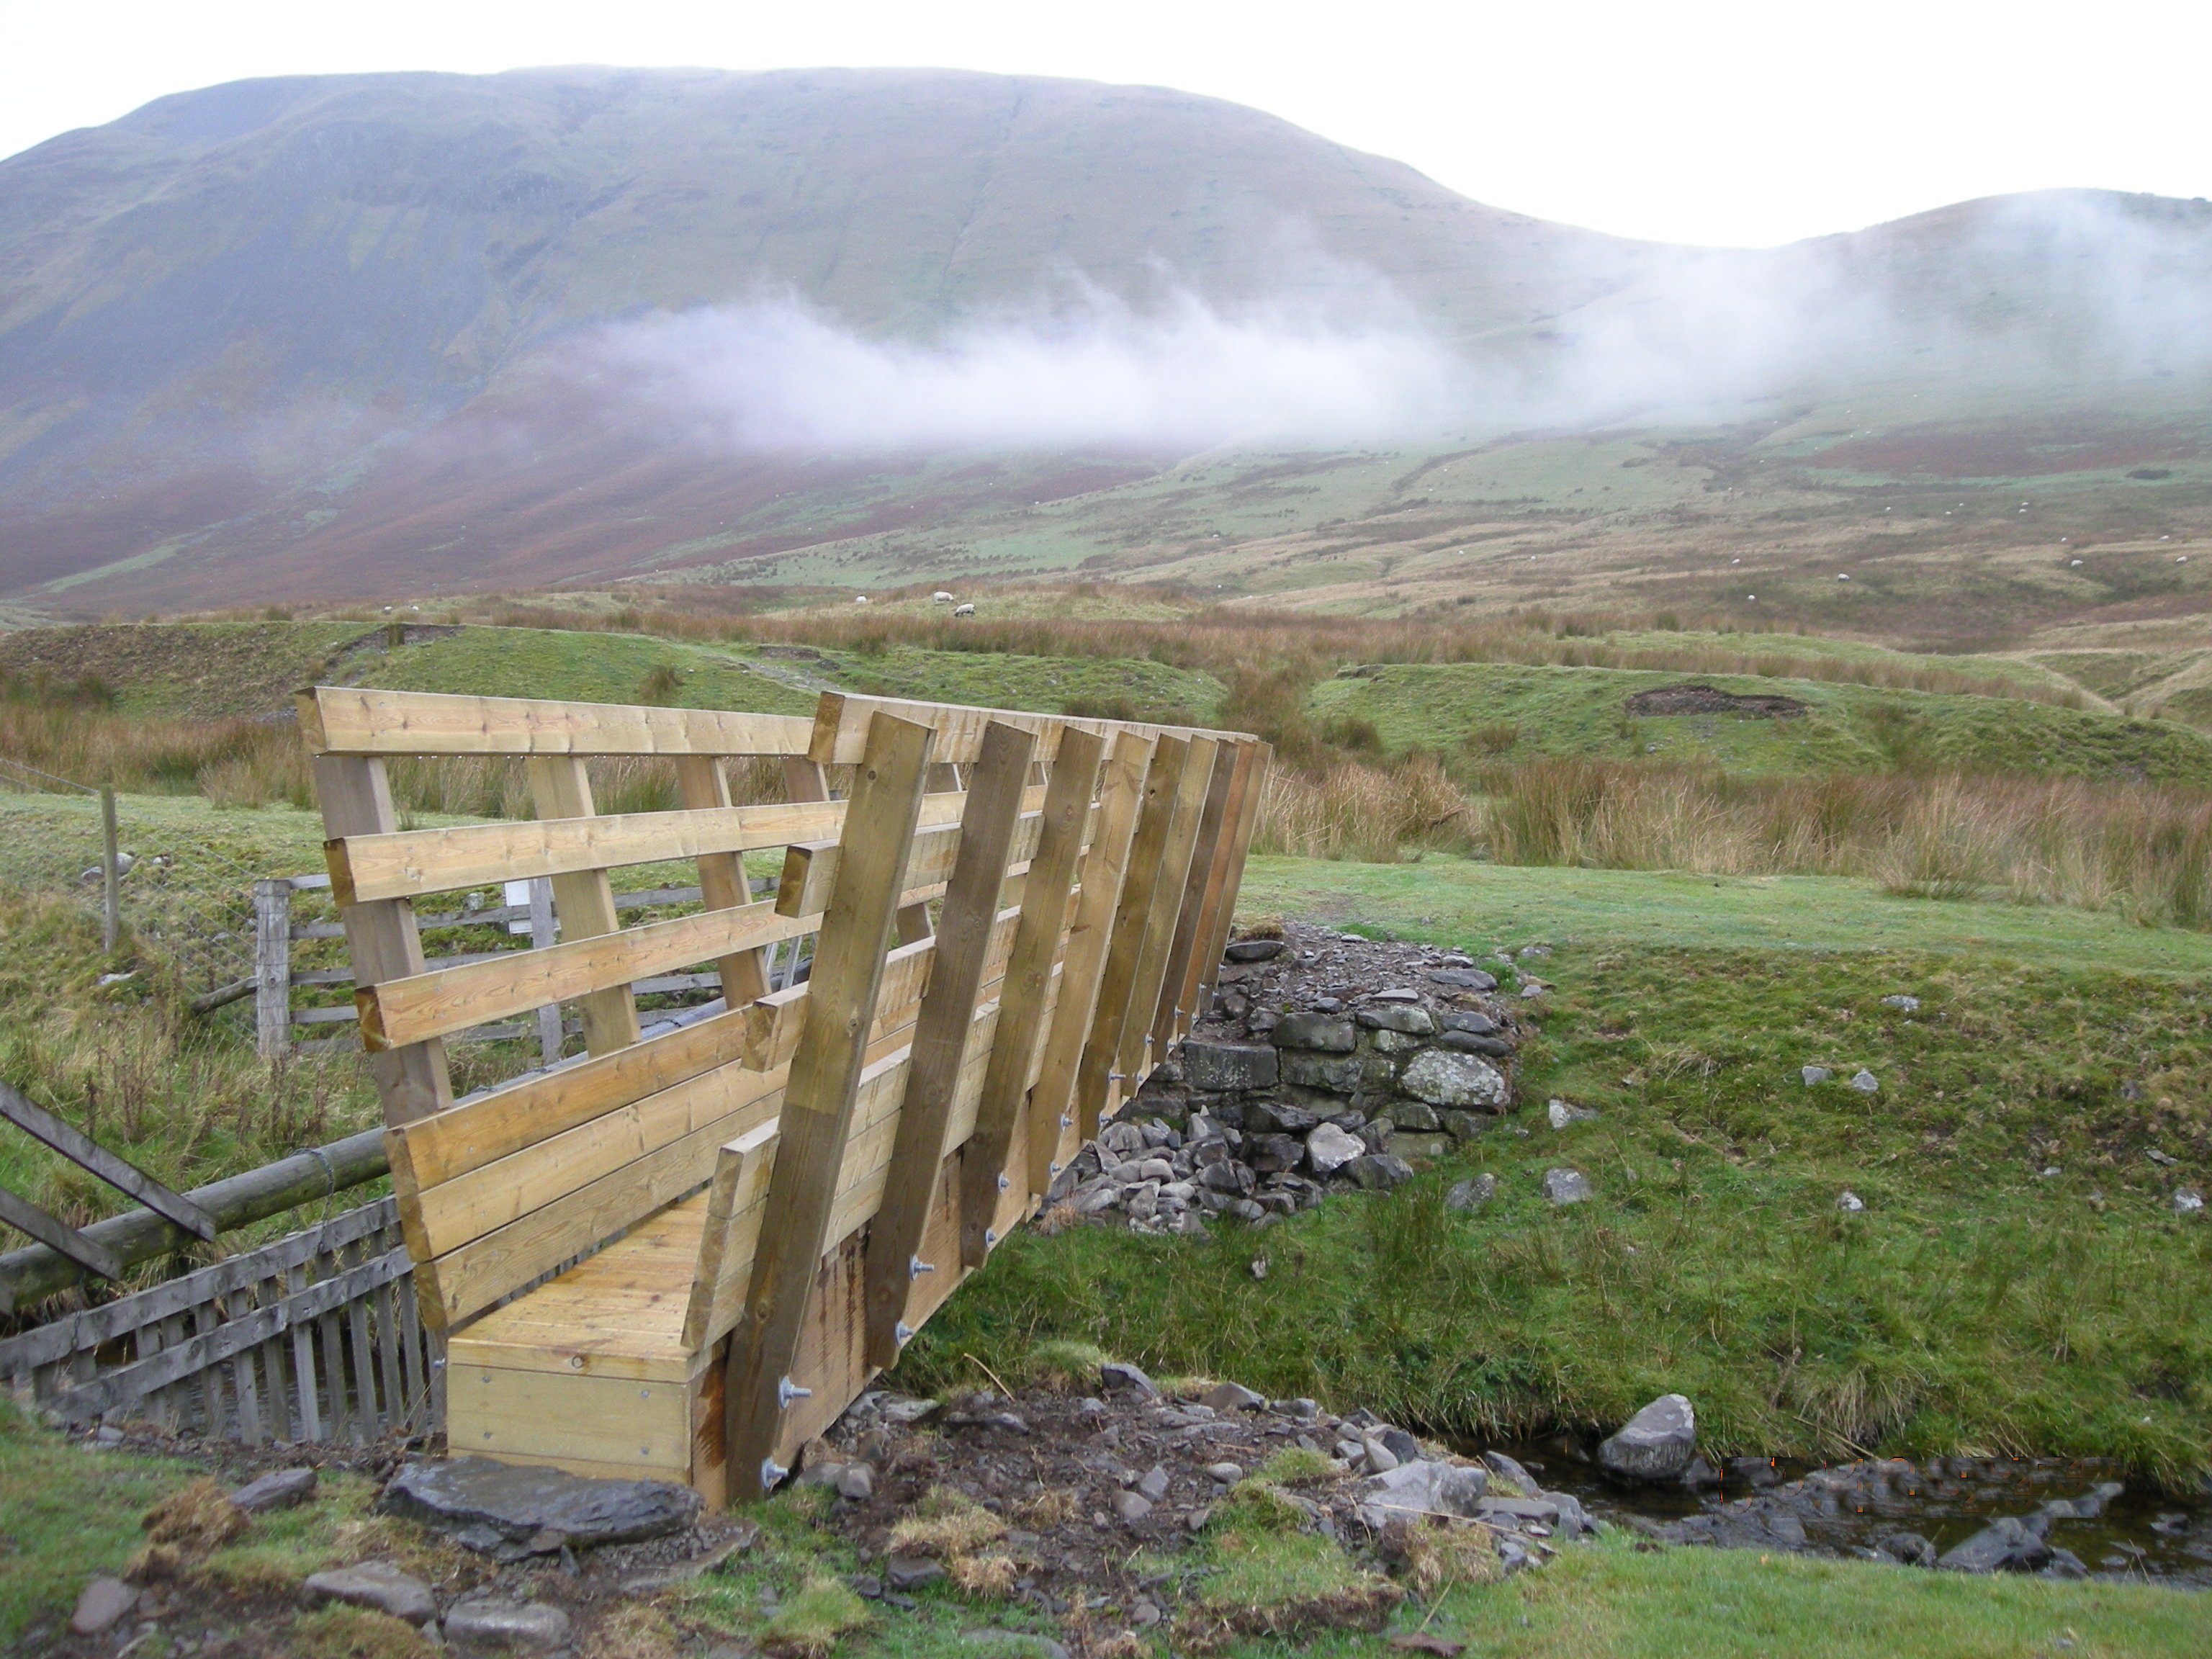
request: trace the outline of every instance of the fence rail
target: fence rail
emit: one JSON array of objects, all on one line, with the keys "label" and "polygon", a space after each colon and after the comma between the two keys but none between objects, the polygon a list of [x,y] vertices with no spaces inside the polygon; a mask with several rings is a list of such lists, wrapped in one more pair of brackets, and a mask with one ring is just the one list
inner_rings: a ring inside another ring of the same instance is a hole
[{"label": "fence rail", "polygon": [[411,1286],[412,1268],[394,1200],[388,1198],[346,1212],[259,1249],[0,1341],[0,1369],[19,1403],[70,1425],[125,1419],[148,1419],[172,1431],[258,1444],[269,1440],[374,1440],[388,1435],[427,1432],[443,1423],[443,1342],[421,1325]]}]

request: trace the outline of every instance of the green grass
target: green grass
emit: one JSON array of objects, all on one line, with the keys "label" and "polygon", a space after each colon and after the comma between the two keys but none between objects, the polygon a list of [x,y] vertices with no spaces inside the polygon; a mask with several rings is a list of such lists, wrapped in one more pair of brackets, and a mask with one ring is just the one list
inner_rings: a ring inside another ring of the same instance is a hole
[{"label": "green grass", "polygon": [[105,625],[0,632],[0,669],[33,678],[43,674],[64,685],[89,674],[117,695],[118,708],[128,714],[211,717],[259,714],[289,708],[293,690],[322,677],[346,646],[374,630],[359,621],[272,622]]},{"label": "green grass", "polygon": [[2212,972],[2212,936],[2190,931],[2137,926],[2114,914],[2056,906],[1939,901],[1892,896],[1868,880],[1818,876],[1736,877],[1547,866],[1499,866],[1435,854],[1417,863],[1382,865],[1255,856],[1248,862],[1239,896],[1240,914],[1300,915],[1349,926],[1356,922],[1480,951],[1541,942],[1814,952],[1874,950],[1998,956],[2090,969],[2199,975]]},{"label": "green grass", "polygon": [[[2141,721],[2010,697],[1900,690],[1818,680],[1638,670],[1472,664],[1378,665],[1322,683],[1312,693],[1310,709],[1318,722],[1368,721],[1393,753],[1417,748],[1458,754],[1478,728],[1510,723],[1520,730],[1509,759],[1542,756],[1708,763],[1745,773],[1796,775],[1919,769],[2212,786],[2212,738],[2182,724]],[[1807,705],[1807,714],[1786,719],[1721,714],[1631,718],[1624,705],[1634,693],[1691,682],[1741,696],[1787,696]]]},{"label": "green grass", "polygon": [[[922,1334],[906,1364],[913,1381],[933,1382],[970,1352],[999,1367],[1048,1336],[1091,1341],[1163,1373],[1197,1370],[1460,1432],[1492,1435],[1614,1425],[1654,1394],[1679,1389],[1696,1400],[1708,1445],[1729,1454],[1977,1451],[2115,1455],[2170,1481],[2212,1467],[2212,1226],[2171,1211],[2171,1190],[2212,1174],[2212,1025],[2203,1008],[2203,939],[2112,927],[2091,950],[2015,929],[2010,952],[1959,938],[1948,951],[1886,945],[1863,925],[1871,902],[1839,882],[1834,926],[1805,906],[1795,949],[1713,945],[1741,926],[1680,911],[1632,936],[1571,945],[1585,920],[1541,902],[1543,872],[1478,872],[1494,896],[1535,876],[1509,905],[1455,908],[1449,879],[1421,890],[1430,921],[1392,931],[1473,946],[1547,938],[1541,1036],[1525,1048],[1522,1110],[1419,1181],[1388,1197],[1344,1200],[1259,1234],[1229,1226],[1201,1243],[1089,1229],[1017,1237]],[[1498,1175],[1499,1197],[1471,1218],[1443,1207],[1449,1182],[1480,1169]],[[1543,1171],[1562,1164],[1589,1174],[1596,1198],[1560,1211],[1540,1197]],[[1800,1082],[1806,1064],[1875,1073],[1879,1094]],[[1273,860],[1249,884],[1247,904],[1296,908]],[[1552,1094],[1599,1109],[1598,1119],[1554,1133],[1541,1115]],[[1613,902],[1668,893],[1669,878],[1613,878]],[[1477,866],[1341,872],[1425,878]],[[1917,1014],[1881,1006],[1895,992],[1921,998]],[[1341,893],[1329,909],[1358,921],[1361,902]],[[1838,1212],[1845,1188],[1866,1201],[1863,1214]]]},{"label": "green grass", "polygon": [[690,707],[783,714],[811,714],[817,696],[749,667],[736,654],[639,635],[471,626],[451,635],[404,647],[374,661],[360,683],[397,690],[623,703],[637,702],[648,677],[664,667],[678,675],[682,690],[665,700]]}]

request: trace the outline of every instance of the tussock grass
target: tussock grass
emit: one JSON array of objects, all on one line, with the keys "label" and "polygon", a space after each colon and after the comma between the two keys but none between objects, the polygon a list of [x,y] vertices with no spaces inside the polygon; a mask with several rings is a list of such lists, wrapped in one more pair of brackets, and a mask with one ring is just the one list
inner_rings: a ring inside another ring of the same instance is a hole
[{"label": "tussock grass", "polygon": [[838,1578],[823,1573],[811,1578],[787,1601],[760,1632],[762,1650],[796,1659],[822,1659],[837,1645],[840,1638],[868,1625],[871,1616],[866,1602]]},{"label": "tussock grass", "polygon": [[894,1552],[950,1559],[969,1554],[1005,1534],[1007,1528],[1004,1520],[954,1488],[933,1486],[915,1506],[913,1513],[893,1526],[890,1542]]}]

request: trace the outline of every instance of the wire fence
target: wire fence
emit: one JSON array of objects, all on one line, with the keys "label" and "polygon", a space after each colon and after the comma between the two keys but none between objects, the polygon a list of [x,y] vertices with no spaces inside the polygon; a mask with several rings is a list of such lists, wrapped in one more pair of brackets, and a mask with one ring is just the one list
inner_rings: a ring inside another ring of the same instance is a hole
[{"label": "wire fence", "polygon": [[[143,946],[173,963],[187,990],[197,997],[252,977],[254,970],[253,882],[261,875],[183,813],[162,811],[161,798],[112,796],[116,821],[115,888],[120,921]],[[97,915],[106,911],[106,839],[100,790],[0,755],[0,884],[76,902]]]}]

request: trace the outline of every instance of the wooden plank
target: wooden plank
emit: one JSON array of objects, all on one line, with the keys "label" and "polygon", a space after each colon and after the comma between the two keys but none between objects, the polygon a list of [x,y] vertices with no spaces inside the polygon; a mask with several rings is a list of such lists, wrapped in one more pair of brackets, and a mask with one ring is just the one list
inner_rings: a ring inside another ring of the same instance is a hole
[{"label": "wooden plank", "polygon": [[293,890],[289,878],[258,879],[254,884],[254,990],[258,1052],[264,1058],[276,1058],[289,1051],[290,914]]},{"label": "wooden plank", "polygon": [[758,1221],[773,1167],[778,1122],[771,1120],[722,1146],[708,1194],[698,1261],[681,1332],[684,1349],[696,1352],[727,1332],[737,1322],[738,1301],[757,1244]]},{"label": "wooden plank", "polygon": [[776,1445],[788,1378],[822,1252],[884,965],[884,944],[899,900],[934,733],[929,728],[886,715],[877,718],[854,785],[844,837],[850,850],[820,932],[812,976],[812,1006],[793,1066],[783,1108],[780,1145],[742,1322],[732,1335],[726,1389],[728,1491],[737,1499],[761,1495],[776,1481],[769,1458]]},{"label": "wooden plank", "polygon": [[1156,743],[1146,774],[1137,825],[1115,913],[1091,1022],[1076,1069],[1077,1133],[1085,1140],[1096,1137],[1104,1102],[1115,1079],[1111,1076],[1130,1006],[1130,995],[1190,741],[1170,736]]},{"label": "wooden plank", "polygon": [[1152,1055],[1165,1057],[1190,1009],[1182,996],[1185,977],[1194,963],[1204,915],[1206,899],[1216,873],[1217,856],[1226,829],[1237,777],[1242,764],[1241,744],[1222,744],[1217,755],[1199,821],[1151,1024]]},{"label": "wooden plank", "polygon": [[[617,933],[620,926],[608,875],[603,868],[552,875],[556,907],[562,938],[570,946]],[[589,818],[594,811],[586,763],[579,757],[532,757],[525,767],[538,819]],[[595,1055],[638,1042],[640,1031],[634,996],[627,981],[595,989],[579,997],[586,1050]],[[370,1043],[368,1021],[364,1017],[364,1042]]]},{"label": "wooden plank", "polygon": [[1272,752],[1271,746],[1255,740],[1246,746],[1246,763],[1234,822],[1221,862],[1218,893],[1208,892],[1209,911],[1190,974],[1193,985],[1185,1004],[1192,1012],[1184,1030],[1195,1024],[1211,997],[1227,941],[1243,874],[1258,818]]},{"label": "wooden plank", "polygon": [[[839,842],[825,841],[794,843],[787,847],[775,901],[779,915],[795,916],[819,914],[836,884],[842,855]],[[958,822],[929,823],[918,823],[902,889],[908,895],[948,882],[958,857],[962,830]],[[1009,864],[1021,864],[1032,856],[1041,831],[1044,788],[1023,787],[1020,813],[1009,848]],[[962,796],[938,796],[932,800],[963,800]]]},{"label": "wooden plank", "polygon": [[[339,907],[359,997],[363,991],[422,974],[423,957],[410,901],[395,899]],[[326,837],[390,833],[398,824],[383,760],[319,754],[312,763]],[[420,1042],[370,1049],[368,1062],[388,1125],[412,1121],[452,1105],[450,1074],[441,1040],[432,1036]]]},{"label": "wooden plank", "polygon": [[27,1099],[12,1086],[0,1081],[0,1116],[157,1214],[204,1241],[214,1242],[219,1231],[215,1221],[201,1206],[160,1182]]},{"label": "wooden plank", "polygon": [[[886,1368],[896,1361],[919,1241],[932,1201],[954,1089],[960,1078],[1026,785],[1036,738],[1030,732],[995,722],[987,730],[969,785],[955,865],[938,923],[938,948],[915,1029],[910,1066],[891,1158],[892,1173],[876,1217],[865,1286],[869,1363]],[[1075,805],[1071,837],[1079,836],[1088,785]]]},{"label": "wooden plank", "polygon": [[737,908],[706,911],[580,939],[569,938],[548,949],[501,952],[485,960],[356,990],[365,1043],[373,1050],[437,1036],[533,1010],[546,1003],[586,998],[599,987],[617,986],[626,998],[629,985],[660,973],[813,932],[817,919],[779,917],[770,900]]},{"label": "wooden plank", "polygon": [[1224,747],[1212,739],[1200,738],[1190,740],[1154,886],[1142,945],[1132,978],[1115,1067],[1124,1096],[1133,1093],[1139,1081],[1163,1056],[1152,1050],[1152,1015],[1159,996],[1204,808]]},{"label": "wooden plank", "polygon": [[[736,805],[729,802],[726,781],[710,792],[702,774],[721,779],[720,763],[706,757],[684,757],[676,762],[679,777],[697,780],[698,806],[688,785],[684,810],[609,815],[571,814],[340,838],[325,846],[335,895],[340,902],[420,896],[543,876],[549,877],[683,859],[706,859],[836,836],[842,821],[842,802]],[[489,910],[459,920],[478,923],[500,919]]]},{"label": "wooden plank", "polygon": [[1040,1197],[1048,1189],[1066,1136],[1078,1127],[1072,1113],[1078,1067],[1091,1026],[1154,744],[1140,733],[1123,732],[1115,737],[1101,787],[1097,827],[1080,869],[1081,884],[1064,952],[1060,994],[1044,1045],[1030,1116],[1032,1134],[1027,1145],[1029,1192]]},{"label": "wooden plank", "polygon": [[[752,901],[742,854],[733,851],[701,854],[697,860],[702,904],[710,910],[743,908]],[[686,807],[695,810],[743,810],[733,806],[723,763],[711,757],[679,757],[674,763]],[[768,989],[764,948],[733,953],[720,959],[717,966],[726,1005],[732,1007],[751,1001]]]},{"label": "wooden plank", "polygon": [[5,1188],[0,1187],[0,1221],[20,1231],[92,1273],[112,1281],[121,1279],[125,1270],[123,1263],[106,1248]]},{"label": "wooden plank", "polygon": [[422,755],[804,755],[815,724],[806,717],[319,686],[298,694],[301,735],[312,754],[362,756]]},{"label": "wooden plank", "polygon": [[[1008,1158],[1046,1029],[1046,998],[1070,918],[1070,896],[1105,740],[1088,732],[1064,732],[1054,764],[1039,848],[1029,870],[1014,948],[1000,991],[999,1019],[980,1096],[977,1121],[963,1164],[962,1260],[968,1267],[981,1266],[998,1237],[989,1223],[999,1195],[1009,1188]],[[931,1160],[932,1169],[945,1150],[940,1144]]]},{"label": "wooden plank", "polygon": [[1113,721],[1042,714],[1036,713],[915,702],[833,692],[824,693],[817,709],[807,755],[818,763],[848,763],[862,753],[871,717],[880,712],[935,728],[940,761],[970,763],[979,756],[983,735],[989,724],[997,720],[1034,732],[1037,738],[1036,759],[1048,765],[1056,755],[1061,732],[1074,728],[1108,737],[1126,730],[1152,738],[1204,736],[1220,738],[1242,735],[1137,722]]},{"label": "wooden plank", "polygon": [[578,1460],[622,1468],[627,1476],[689,1481],[690,1429],[688,1389],[684,1383],[595,1376],[560,1376],[529,1370],[468,1365],[451,1376],[448,1441],[450,1455],[500,1455],[536,1462],[550,1458]]}]

